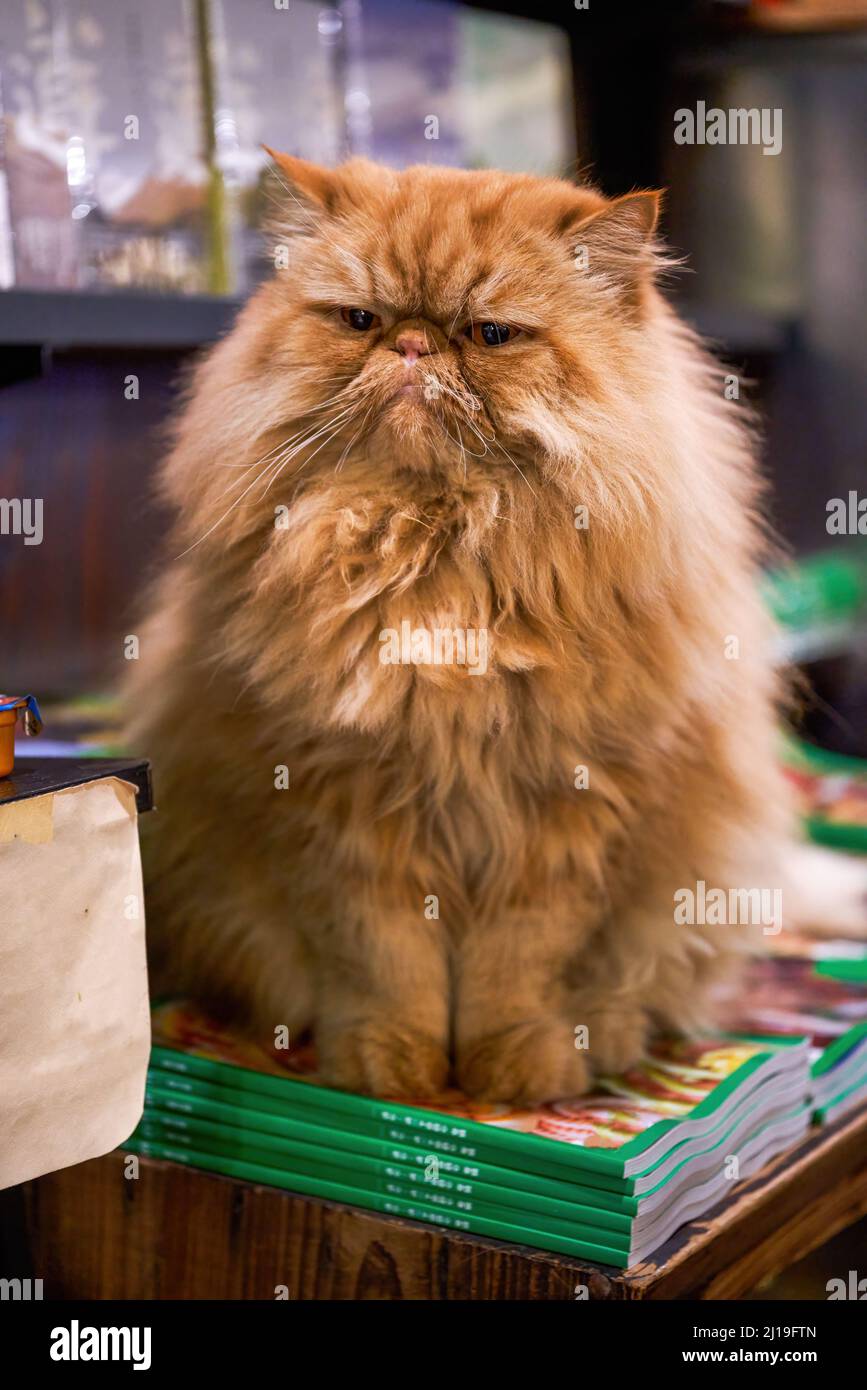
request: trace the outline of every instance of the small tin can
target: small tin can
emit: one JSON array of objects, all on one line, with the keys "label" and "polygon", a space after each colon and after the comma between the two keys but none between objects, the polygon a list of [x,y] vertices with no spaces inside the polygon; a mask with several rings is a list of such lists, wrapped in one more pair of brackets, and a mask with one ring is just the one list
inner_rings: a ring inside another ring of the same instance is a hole
[{"label": "small tin can", "polygon": [[36,735],[42,730],[42,720],[36,700],[32,695],[17,697],[0,695],[0,778],[8,777],[13,770],[15,729],[19,717],[23,719],[24,730],[27,735]]}]

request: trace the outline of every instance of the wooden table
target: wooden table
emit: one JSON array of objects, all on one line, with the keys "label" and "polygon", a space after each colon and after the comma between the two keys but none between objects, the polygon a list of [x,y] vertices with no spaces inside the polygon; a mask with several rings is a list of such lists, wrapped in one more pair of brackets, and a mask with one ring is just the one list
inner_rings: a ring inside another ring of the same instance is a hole
[{"label": "wooden table", "polygon": [[787,1267],[867,1212],[867,1106],[806,1139],[734,1189],[724,1203],[677,1234],[654,1257],[625,1273],[516,1245],[482,1239],[141,1157],[138,1179],[124,1178],[125,1155],[121,1151],[25,1184],[15,1191],[36,1277],[44,1278],[46,1298],[272,1298],[281,1284],[293,1299],[374,1299],[573,1300],[577,1285],[587,1285],[591,1299],[735,1298],[749,1292],[766,1277]]}]

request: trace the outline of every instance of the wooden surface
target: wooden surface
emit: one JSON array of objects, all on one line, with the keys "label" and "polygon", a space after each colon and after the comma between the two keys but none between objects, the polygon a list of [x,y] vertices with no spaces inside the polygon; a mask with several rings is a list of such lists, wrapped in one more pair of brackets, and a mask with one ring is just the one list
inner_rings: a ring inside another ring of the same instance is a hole
[{"label": "wooden surface", "polygon": [[591,1299],[734,1298],[747,1293],[766,1277],[787,1267],[867,1212],[867,1109],[863,1109],[814,1135],[734,1189],[727,1200],[706,1217],[687,1226],[650,1260],[625,1273],[522,1247],[474,1237],[142,1158],[138,1179],[124,1178],[125,1155],[119,1152],[23,1185],[21,1191],[34,1275],[44,1278],[46,1298],[274,1298],[277,1286],[284,1285],[293,1299],[374,1299],[573,1300],[578,1285],[586,1285]]}]

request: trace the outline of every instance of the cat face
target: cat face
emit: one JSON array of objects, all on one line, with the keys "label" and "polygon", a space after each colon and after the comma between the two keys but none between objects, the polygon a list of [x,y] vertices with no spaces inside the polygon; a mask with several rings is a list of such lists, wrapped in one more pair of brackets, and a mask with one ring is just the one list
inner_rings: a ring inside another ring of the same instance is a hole
[{"label": "cat face", "polygon": [[294,401],[316,419],[326,460],[339,443],[342,463],[358,448],[404,467],[456,466],[489,470],[548,455],[558,458],[575,447],[575,413],[605,396],[606,373],[621,373],[641,327],[642,300],[650,281],[650,241],[657,214],[657,194],[635,194],[612,202],[562,181],[423,166],[397,172],[359,160],[330,171],[278,154],[285,215],[276,237],[287,263],[273,284],[274,307],[264,364],[268,373],[279,373]]}]

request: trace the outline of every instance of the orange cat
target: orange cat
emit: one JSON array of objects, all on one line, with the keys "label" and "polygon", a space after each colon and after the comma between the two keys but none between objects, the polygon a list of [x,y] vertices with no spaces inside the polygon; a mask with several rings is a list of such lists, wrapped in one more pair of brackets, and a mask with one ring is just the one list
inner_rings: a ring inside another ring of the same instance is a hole
[{"label": "orange cat", "polygon": [[757,580],[762,541],[751,440],[716,366],[655,290],[657,194],[639,192],[614,201],[560,180],[419,166],[399,173],[358,159],[332,171],[278,155],[286,192],[277,271],[199,368],[162,481],[177,517],[139,664],[137,744],[153,758],[159,807],[148,848],[149,904],[157,983],[236,1010],[267,1031],[315,1023],[325,1073],[334,1084],[394,1096],[431,1096],[451,1072],[468,1093],[523,1102],[584,1090],[595,1072],[631,1064],[652,1028],[700,1025],[710,982],[742,930],[676,921],[673,895],[691,887],[773,888],[775,850],[789,813],[774,758],[777,690]]}]

